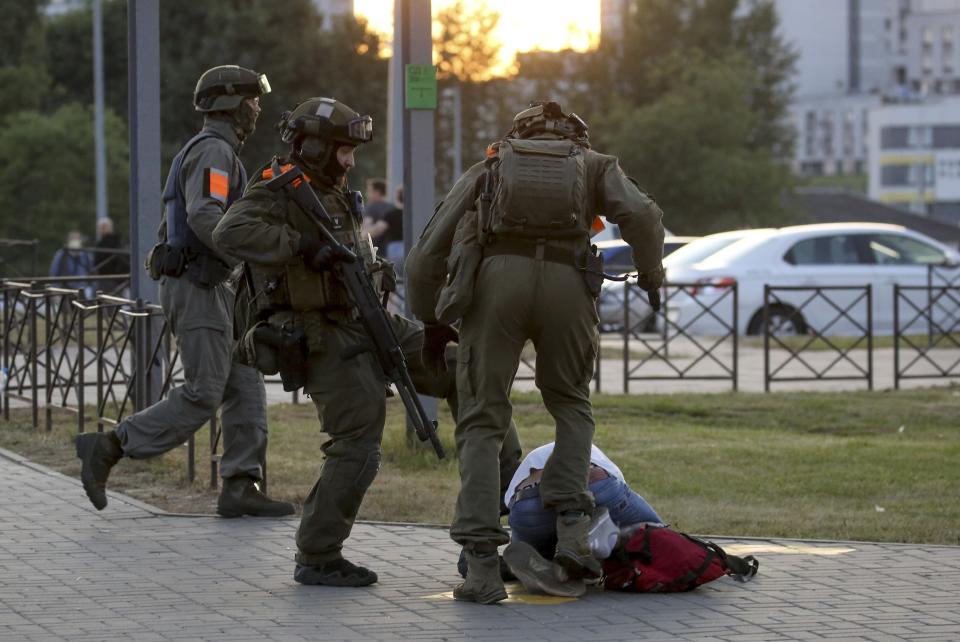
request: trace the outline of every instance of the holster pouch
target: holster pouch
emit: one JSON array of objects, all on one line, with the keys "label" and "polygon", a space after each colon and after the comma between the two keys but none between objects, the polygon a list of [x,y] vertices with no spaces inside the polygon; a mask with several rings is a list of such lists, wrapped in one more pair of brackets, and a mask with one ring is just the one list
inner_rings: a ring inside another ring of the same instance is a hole
[{"label": "holster pouch", "polygon": [[440,291],[435,309],[436,318],[441,323],[450,324],[463,317],[472,302],[475,288],[476,276],[483,258],[483,247],[478,243],[477,211],[471,210],[464,214],[455,231],[450,255],[447,260],[447,281]]},{"label": "holster pouch", "polygon": [[145,266],[151,279],[157,281],[163,276],[180,277],[187,268],[187,256],[183,249],[174,247],[164,243],[158,243],[152,247],[145,260]]},{"label": "holster pouch", "polygon": [[232,269],[225,263],[219,259],[209,254],[198,254],[187,263],[186,276],[196,286],[207,289],[220,285],[231,275]]},{"label": "holster pouch", "polygon": [[583,266],[582,271],[585,282],[589,291],[594,298],[598,298],[601,293],[604,280],[603,271],[603,257],[595,245],[591,245],[589,250],[584,255]]},{"label": "holster pouch", "polygon": [[265,322],[260,322],[249,331],[245,340],[252,366],[265,375],[273,375],[279,372],[285,391],[293,391],[304,387],[307,382],[308,349],[306,336],[302,329],[287,327],[278,328]]}]

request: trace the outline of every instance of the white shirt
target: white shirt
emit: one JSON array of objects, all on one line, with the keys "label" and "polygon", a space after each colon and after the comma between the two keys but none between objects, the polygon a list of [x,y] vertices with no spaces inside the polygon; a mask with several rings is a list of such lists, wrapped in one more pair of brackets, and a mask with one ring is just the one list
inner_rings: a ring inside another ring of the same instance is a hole
[{"label": "white shirt", "polygon": [[[555,442],[550,442],[531,451],[523,460],[512,478],[504,497],[504,503],[508,505],[520,483],[528,477],[534,469],[543,469],[548,459],[554,450]],[[622,472],[596,445],[592,445],[591,454],[591,463],[605,469],[611,476],[625,482]]]}]

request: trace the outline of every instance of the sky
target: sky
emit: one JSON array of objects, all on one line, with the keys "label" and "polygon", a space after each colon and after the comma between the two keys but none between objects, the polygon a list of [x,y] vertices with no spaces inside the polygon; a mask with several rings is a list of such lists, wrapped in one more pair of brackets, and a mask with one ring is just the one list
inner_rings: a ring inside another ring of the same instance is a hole
[{"label": "sky", "polygon": [[[594,47],[599,39],[600,25],[600,0],[486,0],[486,4],[501,15],[496,34],[502,42],[500,64],[494,73],[502,72],[509,67],[516,53],[534,50],[556,50],[570,48],[581,51]],[[355,14],[366,17],[373,29],[384,34],[392,35],[392,16],[393,0],[354,0]],[[433,15],[445,7],[454,4],[456,0],[432,0]],[[484,0],[465,0],[467,4],[483,4]]]}]

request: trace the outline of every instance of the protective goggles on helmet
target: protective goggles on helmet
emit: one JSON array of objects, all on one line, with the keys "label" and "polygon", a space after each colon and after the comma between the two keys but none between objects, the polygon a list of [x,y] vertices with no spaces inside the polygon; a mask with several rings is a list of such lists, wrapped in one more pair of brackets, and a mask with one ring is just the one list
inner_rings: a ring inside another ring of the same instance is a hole
[{"label": "protective goggles on helmet", "polygon": [[196,94],[196,101],[198,102],[205,98],[225,95],[230,96],[237,95],[251,97],[257,97],[271,93],[271,87],[266,74],[258,74],[257,78],[255,82],[226,82],[211,86],[201,91]]},{"label": "protective goggles on helmet", "polygon": [[293,142],[298,136],[310,136],[328,139],[356,145],[371,141],[373,137],[373,124],[371,116],[364,116],[351,120],[345,125],[335,125],[327,118],[308,116],[301,116],[292,121],[288,121],[281,124],[282,140],[287,143]]}]

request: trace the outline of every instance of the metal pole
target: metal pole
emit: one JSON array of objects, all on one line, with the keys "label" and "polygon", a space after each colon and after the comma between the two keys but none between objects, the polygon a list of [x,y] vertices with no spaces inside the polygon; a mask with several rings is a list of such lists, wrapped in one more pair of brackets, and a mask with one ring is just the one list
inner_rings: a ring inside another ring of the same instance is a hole
[{"label": "metal pole", "polygon": [[454,79],[453,88],[453,139],[452,143],[453,165],[453,181],[456,181],[462,173],[462,86],[460,80]]},{"label": "metal pole", "polygon": [[156,240],[156,231],[160,216],[159,197],[161,187],[160,144],[159,0],[128,0],[128,38],[129,122],[130,164],[131,298],[154,302],[158,301],[156,283],[148,278],[141,266],[144,258]]},{"label": "metal pole", "polygon": [[872,306],[872,288],[871,284],[866,284],[867,306],[867,348],[868,370],[868,390],[873,391],[873,329]]},{"label": "metal pole", "polygon": [[387,162],[387,178],[388,192],[391,196],[396,193],[396,189],[404,183],[404,71],[402,49],[402,34],[403,24],[402,13],[407,3],[403,0],[395,0],[393,9],[394,23],[392,47],[392,57],[390,62],[388,79]]},{"label": "metal pole", "polygon": [[770,288],[769,284],[764,284],[764,291],[763,319],[764,337],[763,343],[764,349],[764,388],[765,392],[770,392],[770,349],[769,304]]},{"label": "metal pole", "polygon": [[[29,358],[27,367],[30,368],[32,389],[32,419],[34,428],[39,428],[38,393],[38,348],[37,343],[38,339],[37,334],[37,299],[32,296],[27,298],[28,304],[29,326],[30,345]],[[33,293],[37,286],[36,282],[32,282],[29,289]]]},{"label": "metal pole", "polygon": [[93,12],[93,67],[94,82],[95,148],[96,180],[96,220],[107,217],[107,204],[106,157],[104,123],[104,80],[101,0],[93,0],[92,4]]},{"label": "metal pole", "polygon": [[78,350],[77,360],[78,366],[78,382],[77,386],[78,412],[78,433],[85,433],[85,385],[86,381],[85,372],[85,356],[86,352],[85,331],[86,310],[87,300],[84,298],[82,306],[76,304],[76,330],[78,334],[77,340]]},{"label": "metal pole", "polygon": [[[159,0],[128,0],[128,53],[130,169],[130,219],[131,241],[130,263],[131,267],[130,297],[138,301],[138,309],[142,310],[144,302],[158,302],[157,284],[148,277],[142,268],[143,260],[155,242],[160,210],[158,196],[161,188],[160,145],[160,57],[159,34]],[[137,410],[149,405],[145,400],[157,397],[156,391],[145,385],[148,369],[156,365],[147,362],[149,343],[135,340],[134,359],[135,370],[141,373],[139,390],[142,394],[138,401]],[[157,324],[154,334],[159,330],[159,321],[149,318],[141,321],[147,324]],[[142,333],[147,328],[142,325],[135,330]],[[152,375],[151,382],[159,381],[161,377]]]},{"label": "metal pole", "polygon": [[[434,160],[434,109],[408,109],[404,101],[402,117],[403,151],[402,175],[404,188],[403,227],[404,256],[408,255],[413,244],[425,227],[433,211],[435,197]],[[393,85],[402,84],[408,64],[432,65],[432,25],[431,0],[408,0],[401,3],[399,15],[400,47],[400,72],[403,76],[395,76]],[[432,418],[437,417],[437,402],[435,398],[421,396],[421,400],[428,415]],[[405,310],[410,315],[409,297],[405,297]],[[409,438],[412,428],[408,422],[407,429]]]},{"label": "metal pole", "polygon": [[894,362],[894,388],[899,390],[900,376],[899,349],[901,333],[899,318],[899,304],[900,294],[899,285],[895,283],[893,286],[894,302],[893,317],[894,315],[894,352],[893,356]]},{"label": "metal pole", "polygon": [[732,371],[733,381],[733,390],[735,393],[738,389],[738,378],[739,374],[738,361],[738,354],[739,312],[738,283],[736,282],[732,285],[733,291],[733,312],[732,316],[733,322],[733,333],[732,337],[733,341],[732,349],[733,355]]},{"label": "metal pole", "polygon": [[623,390],[624,394],[629,394],[629,337],[630,331],[629,320],[629,314],[630,282],[624,282],[623,301],[623,323],[622,327],[623,337]]}]

